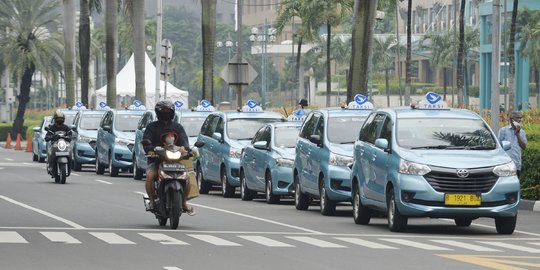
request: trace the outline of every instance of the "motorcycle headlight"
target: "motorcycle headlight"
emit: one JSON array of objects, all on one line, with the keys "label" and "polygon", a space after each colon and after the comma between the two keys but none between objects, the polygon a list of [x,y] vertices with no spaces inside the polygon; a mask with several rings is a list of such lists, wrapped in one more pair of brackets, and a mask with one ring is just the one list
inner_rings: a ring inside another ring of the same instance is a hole
[{"label": "motorcycle headlight", "polygon": [[340,166],[346,166],[349,164],[353,163],[353,157],[335,154],[336,153],[330,153],[329,158],[329,165]]},{"label": "motorcycle headlight", "polygon": [[283,167],[287,167],[291,168],[294,167],[294,160],[281,157],[275,159],[277,166]]},{"label": "motorcycle headlight", "polygon": [[517,170],[514,162],[512,160],[512,162],[494,167],[493,172],[495,174],[498,176],[514,176],[517,174]]},{"label": "motorcycle headlight", "polygon": [[172,160],[180,159],[181,155],[181,152],[179,151],[174,152],[172,151],[166,151],[166,155],[167,159]]},{"label": "motorcycle headlight", "polygon": [[58,141],[57,146],[60,151],[65,151],[67,147],[67,143],[63,140],[59,140],[61,141]]},{"label": "motorcycle headlight", "polygon": [[123,139],[115,138],[115,144],[124,145],[134,144],[134,141],[133,140]]},{"label": "motorcycle headlight", "polygon": [[232,148],[230,148],[229,155],[230,157],[235,158],[240,158],[242,154],[242,149]]},{"label": "motorcycle headlight", "polygon": [[78,135],[77,137],[77,141],[81,142],[82,143],[88,143],[92,140],[94,140],[90,137],[85,136],[81,135]]},{"label": "motorcycle headlight", "polygon": [[422,176],[430,172],[431,170],[427,165],[411,162],[401,159],[400,158],[400,163],[399,172],[403,174],[418,175]]}]

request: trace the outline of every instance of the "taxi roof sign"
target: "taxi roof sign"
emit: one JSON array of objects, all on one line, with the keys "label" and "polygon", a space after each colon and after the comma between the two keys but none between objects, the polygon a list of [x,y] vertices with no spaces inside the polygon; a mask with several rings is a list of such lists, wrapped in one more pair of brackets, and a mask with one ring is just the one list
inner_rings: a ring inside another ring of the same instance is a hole
[{"label": "taxi roof sign", "polygon": [[206,100],[201,100],[200,105],[198,105],[195,109],[195,111],[215,111],[215,107],[213,106],[212,106],[211,102],[210,102]]},{"label": "taxi roof sign", "polygon": [[97,105],[99,105],[98,108],[100,110],[109,110],[110,108],[107,104],[106,102],[102,101]]},{"label": "taxi roof sign", "polygon": [[425,95],[424,99],[419,102],[418,108],[421,109],[447,109],[448,107],[446,102],[442,99],[441,95],[438,94],[433,92],[429,92]]},{"label": "taxi roof sign", "polygon": [[74,106],[71,108],[74,110],[85,110],[86,108],[82,102],[78,101],[79,102],[76,102]]},{"label": "taxi roof sign", "polygon": [[258,104],[257,102],[251,99],[246,102],[246,106],[245,104],[242,108],[243,113],[244,112],[262,112],[263,110]]},{"label": "taxi roof sign", "polygon": [[294,111],[293,110],[292,114],[287,117],[287,120],[290,121],[304,121],[306,117],[306,114],[304,110],[303,109],[299,109]]},{"label": "taxi roof sign", "polygon": [[132,110],[146,110],[146,108],[141,101],[137,100],[135,100],[132,105],[129,106],[129,109]]},{"label": "taxi roof sign", "polygon": [[183,109],[184,103],[181,101],[178,100],[174,102],[175,107],[178,111],[178,109]]},{"label": "taxi roof sign", "polygon": [[347,107],[349,109],[357,109],[355,110],[364,109],[373,109],[374,107],[372,103],[370,102],[366,96],[360,94],[356,94],[358,95],[355,95],[354,100],[349,103]]}]

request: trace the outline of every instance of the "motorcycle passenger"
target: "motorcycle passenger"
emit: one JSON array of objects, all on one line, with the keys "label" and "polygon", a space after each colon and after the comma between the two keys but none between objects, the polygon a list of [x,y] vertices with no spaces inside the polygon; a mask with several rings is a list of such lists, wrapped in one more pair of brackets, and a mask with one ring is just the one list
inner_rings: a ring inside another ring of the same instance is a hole
[{"label": "motorcycle passenger", "polygon": [[[65,118],[65,116],[63,112],[59,110],[58,110],[54,113],[53,117],[54,123],[50,125],[48,130],[45,136],[45,140],[46,142],[59,140],[58,139],[58,135],[54,134],[59,131],[63,131],[65,132],[67,137],[65,141],[71,141],[71,135],[72,133],[71,128],[64,124]],[[52,166],[53,159],[49,158],[48,159],[48,168],[51,168]]]},{"label": "motorcycle passenger", "polygon": [[[175,115],[175,105],[170,101],[160,101],[155,105],[155,109],[157,120],[151,123],[147,126],[142,139],[151,143],[143,145],[143,147],[147,155],[151,156],[155,154],[153,150],[157,146],[162,146],[171,142],[178,146],[183,147],[182,152],[189,151],[189,143],[187,135],[182,125],[173,121],[172,121]],[[154,199],[156,195],[154,183],[157,177],[158,161],[155,157],[148,157],[147,163],[145,188],[150,202],[150,207],[149,211],[153,211],[155,208],[155,203]],[[194,215],[194,211],[193,207],[187,204],[187,196],[183,196],[182,207],[184,211],[190,215]],[[187,182],[184,188],[185,194],[189,194],[190,189],[189,180],[190,182],[189,176]],[[174,141],[170,139],[174,136]],[[167,135],[172,134],[172,136]]]}]

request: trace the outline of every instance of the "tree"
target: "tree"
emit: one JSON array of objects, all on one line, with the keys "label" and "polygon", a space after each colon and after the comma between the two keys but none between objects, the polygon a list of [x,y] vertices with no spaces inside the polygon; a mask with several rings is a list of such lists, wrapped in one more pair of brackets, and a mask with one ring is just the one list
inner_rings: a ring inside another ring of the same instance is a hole
[{"label": "tree", "polygon": [[[422,41],[422,47],[427,48],[431,50],[431,61],[433,65],[437,68],[442,68],[443,74],[443,99],[446,100],[447,90],[447,69],[452,67],[454,56],[454,45],[452,33],[445,32],[441,34],[431,34],[425,35]],[[428,42],[428,44],[424,44],[424,42]]]},{"label": "tree", "polygon": [[216,12],[217,0],[201,0],[202,10],[202,36],[203,58],[203,93],[202,98],[208,100],[214,105],[214,86],[213,82],[214,74],[214,60],[215,42],[216,20]]},{"label": "tree", "polygon": [[411,30],[412,25],[412,21],[411,17],[412,11],[412,0],[407,0],[408,1],[407,16],[407,29],[406,62],[406,76],[405,99],[405,105],[409,106],[410,102],[411,82],[411,65],[412,43],[411,39],[412,35]]},{"label": "tree", "polygon": [[521,26],[521,41],[519,50],[523,57],[528,57],[531,62],[531,67],[533,70],[534,78],[536,86],[537,94],[537,104],[540,104],[540,76],[539,72],[540,68],[540,11],[534,11],[527,9],[521,11],[520,17],[523,17],[524,25]]},{"label": "tree", "polygon": [[384,70],[385,74],[386,91],[387,101],[387,106],[390,107],[389,84],[389,70],[391,66],[394,62],[396,57],[395,50],[397,44],[397,40],[394,38],[374,38],[373,58],[373,62],[376,69],[380,70]]},{"label": "tree", "polygon": [[24,117],[27,105],[30,100],[30,89],[34,72],[38,70],[55,83],[62,69],[62,46],[61,37],[56,33],[48,30],[56,28],[58,22],[56,20],[60,15],[57,8],[60,3],[56,1],[34,0],[2,0],[0,5],[0,52],[4,63],[9,69],[11,74],[16,75],[20,83],[18,99],[19,103],[13,125],[12,136],[23,132]]},{"label": "tree", "polygon": [[352,51],[348,84],[347,91],[347,102],[350,102],[353,98],[353,91],[357,91],[362,94],[367,95],[368,75],[370,54],[372,50],[372,45],[377,4],[377,0],[369,1],[355,0],[354,5],[353,27],[352,34]]},{"label": "tree", "polygon": [[90,53],[91,40],[90,25],[90,15],[93,9],[97,11],[97,12],[101,12],[101,0],[80,0],[80,7],[79,30],[79,55],[80,59],[81,81],[81,102],[87,106],[88,106],[89,73]]},{"label": "tree", "polygon": [[[470,82],[468,78],[469,70],[469,51],[480,46],[480,36],[478,28],[473,29],[470,27],[466,27],[465,30],[464,45],[464,49],[465,55],[463,61],[465,79],[464,82],[464,89],[468,89]],[[469,93],[464,91],[463,93],[465,105],[466,108],[469,107],[469,101],[468,97]]]},{"label": "tree", "polygon": [[135,98],[145,104],[146,104],[145,75],[145,33],[144,10],[144,0],[131,0],[125,2],[126,13],[131,22],[130,26],[132,35],[134,61],[135,65]]},{"label": "tree", "polygon": [[106,1],[105,9],[106,39],[106,62],[107,84],[107,104],[112,108],[116,108],[116,77],[117,63],[116,52],[118,40],[117,21],[118,1]]},{"label": "tree", "polygon": [[71,107],[75,102],[75,85],[76,77],[75,34],[75,5],[74,0],[63,0],[63,20],[64,42],[64,76],[66,91],[66,106]]},{"label": "tree", "polygon": [[508,82],[508,98],[509,96],[508,105],[508,111],[510,112],[514,110],[515,96],[515,85],[514,81],[515,75],[515,43],[516,29],[518,10],[519,0],[513,0],[513,6],[511,22],[510,27],[510,32],[508,52],[509,67]]},{"label": "tree", "polygon": [[461,0],[461,4],[459,14],[459,42],[457,56],[457,81],[456,81],[458,92],[458,107],[462,108],[464,103],[463,97],[464,89],[464,82],[463,78],[464,78],[463,66],[465,50],[464,51],[465,43],[465,25],[464,18],[465,6],[466,2],[465,0]]}]

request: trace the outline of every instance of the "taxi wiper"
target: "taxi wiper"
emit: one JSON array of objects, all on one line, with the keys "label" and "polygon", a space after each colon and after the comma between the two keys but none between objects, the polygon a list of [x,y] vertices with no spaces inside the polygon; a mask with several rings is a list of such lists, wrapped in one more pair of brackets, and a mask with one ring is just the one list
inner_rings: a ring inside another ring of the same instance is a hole
[{"label": "taxi wiper", "polygon": [[493,146],[488,146],[476,145],[478,146],[474,146],[468,147],[468,149],[473,150],[493,150],[496,148]]},{"label": "taxi wiper", "polygon": [[446,149],[452,146],[446,145],[432,145],[430,146],[424,146],[412,147],[409,149]]},{"label": "taxi wiper", "polygon": [[354,141],[349,141],[347,142],[340,142],[340,144],[354,144]]}]

